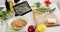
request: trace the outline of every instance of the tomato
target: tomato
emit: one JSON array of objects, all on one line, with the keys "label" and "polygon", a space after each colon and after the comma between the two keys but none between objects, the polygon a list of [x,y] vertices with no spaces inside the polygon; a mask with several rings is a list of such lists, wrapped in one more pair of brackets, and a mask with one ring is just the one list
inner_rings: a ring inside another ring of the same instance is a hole
[{"label": "tomato", "polygon": [[50,0],[45,0],[45,5],[48,6],[51,4]]}]

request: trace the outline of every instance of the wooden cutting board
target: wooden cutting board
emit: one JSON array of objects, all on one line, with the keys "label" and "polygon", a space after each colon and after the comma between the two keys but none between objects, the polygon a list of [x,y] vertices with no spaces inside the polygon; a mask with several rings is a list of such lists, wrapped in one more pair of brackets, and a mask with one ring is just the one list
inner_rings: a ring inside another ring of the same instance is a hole
[{"label": "wooden cutting board", "polygon": [[[43,18],[42,19],[42,14],[36,13],[38,12],[33,12],[34,20],[36,25],[41,24],[45,24],[45,25],[50,27],[51,26],[60,26],[60,23],[53,12],[49,14]],[[51,18],[56,19],[56,23],[48,23],[48,18]]]}]

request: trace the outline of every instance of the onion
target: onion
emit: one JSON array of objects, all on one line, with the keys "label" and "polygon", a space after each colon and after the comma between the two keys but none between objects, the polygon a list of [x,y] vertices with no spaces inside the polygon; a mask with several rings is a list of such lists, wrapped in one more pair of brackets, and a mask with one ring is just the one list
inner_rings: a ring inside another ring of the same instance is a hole
[{"label": "onion", "polygon": [[28,27],[28,32],[35,32],[35,26],[32,25]]}]

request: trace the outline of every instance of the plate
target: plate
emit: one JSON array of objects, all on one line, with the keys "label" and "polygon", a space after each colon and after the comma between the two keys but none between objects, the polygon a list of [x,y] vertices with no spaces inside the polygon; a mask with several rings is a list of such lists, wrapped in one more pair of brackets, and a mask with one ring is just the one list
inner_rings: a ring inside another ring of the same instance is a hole
[{"label": "plate", "polygon": [[14,17],[10,19],[9,19],[7,23],[8,23],[8,27],[14,29],[21,29],[23,27],[19,28],[13,28],[11,25],[12,21],[18,19],[22,19],[26,21],[27,23],[27,19],[26,18],[21,16],[16,16],[18,17]]},{"label": "plate", "polygon": [[[35,25],[34,22],[33,15],[32,14],[34,13],[30,12],[26,14],[27,15],[21,16],[14,17],[12,18],[7,20],[7,22],[8,24],[12,19],[20,17],[21,18],[25,19],[27,21],[27,25],[21,29],[20,28],[20,32],[21,32],[25,31],[23,32],[27,31],[29,26],[31,25]],[[9,23],[8,26],[10,29],[9,25]]]}]

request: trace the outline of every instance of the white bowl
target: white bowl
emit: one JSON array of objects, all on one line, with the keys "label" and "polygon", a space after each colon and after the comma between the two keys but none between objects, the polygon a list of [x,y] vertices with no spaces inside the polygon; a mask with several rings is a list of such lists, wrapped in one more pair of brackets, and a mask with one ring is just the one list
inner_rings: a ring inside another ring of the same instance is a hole
[{"label": "white bowl", "polygon": [[[10,19],[6,22],[8,22],[8,27],[14,29],[20,29],[24,27],[19,28],[15,28],[11,26],[12,21],[18,19],[24,19],[26,21],[28,20],[26,18],[21,16],[16,16],[18,17],[14,17]],[[27,24],[26,23],[26,25],[27,25]]]}]

